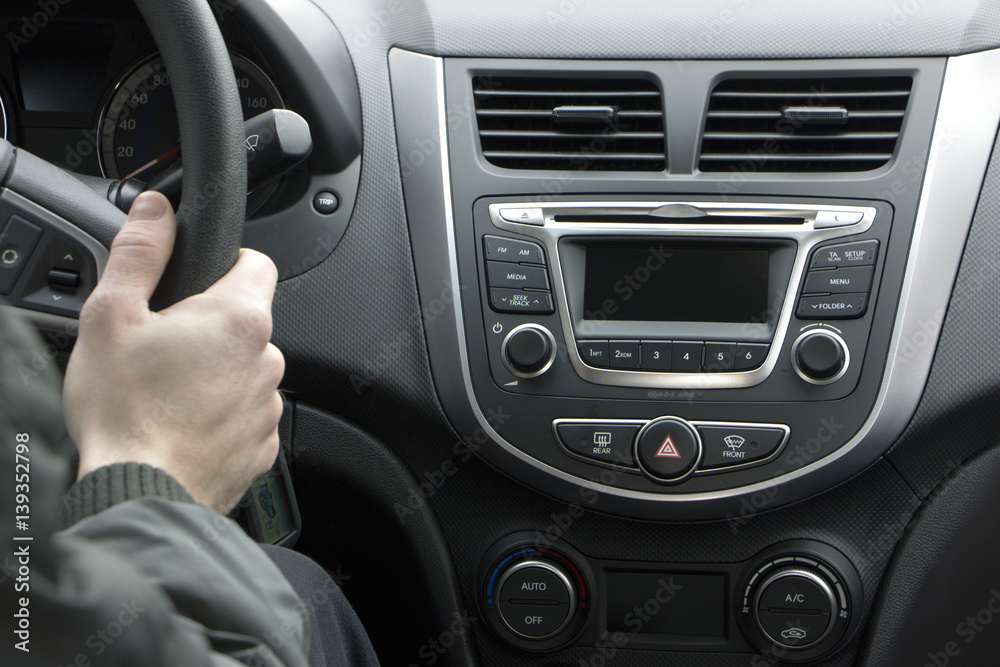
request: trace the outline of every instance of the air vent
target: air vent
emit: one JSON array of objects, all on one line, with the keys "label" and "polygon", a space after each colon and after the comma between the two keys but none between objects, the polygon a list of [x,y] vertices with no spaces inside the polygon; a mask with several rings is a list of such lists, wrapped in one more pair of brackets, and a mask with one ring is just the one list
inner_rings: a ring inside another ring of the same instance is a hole
[{"label": "air vent", "polygon": [[854,77],[731,79],[720,82],[712,92],[703,136],[699,167],[704,172],[736,171],[743,172],[852,172],[872,170],[887,163],[893,155],[905,114],[913,79],[907,76]]},{"label": "air vent", "polygon": [[473,80],[479,134],[484,157],[495,166],[511,169],[594,171],[662,171],[666,168],[664,126],[661,91],[652,80],[632,76],[602,77],[480,76]]}]

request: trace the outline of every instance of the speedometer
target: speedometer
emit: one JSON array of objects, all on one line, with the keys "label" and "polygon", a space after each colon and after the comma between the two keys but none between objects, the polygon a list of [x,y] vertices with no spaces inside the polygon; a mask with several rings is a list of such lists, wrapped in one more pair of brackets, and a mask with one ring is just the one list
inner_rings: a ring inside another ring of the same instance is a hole
[{"label": "speedometer", "polygon": [[[164,170],[175,160],[181,151],[179,127],[168,73],[160,56],[153,56],[133,68],[117,86],[105,110],[100,123],[101,141],[101,167],[105,177],[117,179],[134,177],[147,181]],[[230,53],[245,120],[275,108],[282,108],[283,104],[277,89],[260,67],[240,56]]]}]

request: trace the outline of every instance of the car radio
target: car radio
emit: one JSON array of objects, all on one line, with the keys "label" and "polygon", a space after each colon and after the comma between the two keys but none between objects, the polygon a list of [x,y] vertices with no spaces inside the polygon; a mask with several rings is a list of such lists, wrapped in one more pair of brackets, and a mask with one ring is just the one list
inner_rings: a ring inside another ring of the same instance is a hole
[{"label": "car radio", "polygon": [[[831,453],[857,433],[873,402],[881,372],[887,333],[879,299],[893,225],[893,207],[879,200],[747,198],[736,201],[705,197],[587,196],[567,197],[485,197],[474,202],[469,226],[459,225],[459,264],[472,385],[483,410],[513,417],[488,424],[512,450],[542,463],[546,469],[615,489],[672,498],[762,483],[789,473]],[[872,355],[872,339],[882,348]]]},{"label": "car radio", "polygon": [[[889,233],[892,209],[877,202],[842,204],[713,203],[668,201],[553,202],[539,205],[528,202],[488,203],[488,223],[481,236],[487,324],[506,333],[487,337],[496,380],[509,391],[577,396],[595,396],[592,385],[662,389],[731,389],[758,386],[775,373],[795,376],[813,385],[830,385],[851,373],[850,352],[862,353],[869,332],[865,317],[875,281],[880,239]],[[794,381],[774,383],[777,397],[798,398],[802,389]],[[786,338],[792,339],[796,351],[786,359],[780,354]],[[552,380],[528,382],[549,373]],[[848,376],[839,393],[850,391]]]}]

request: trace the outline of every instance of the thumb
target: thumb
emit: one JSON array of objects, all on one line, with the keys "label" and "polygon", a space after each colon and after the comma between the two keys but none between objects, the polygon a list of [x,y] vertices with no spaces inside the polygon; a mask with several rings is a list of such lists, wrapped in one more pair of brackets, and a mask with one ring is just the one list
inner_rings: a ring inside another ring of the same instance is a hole
[{"label": "thumb", "polygon": [[173,211],[167,199],[161,193],[150,191],[141,194],[134,202],[126,222],[113,241],[106,267],[98,288],[117,308],[139,314],[148,312],[148,302],[161,278],[172,251],[176,235],[176,222]]}]

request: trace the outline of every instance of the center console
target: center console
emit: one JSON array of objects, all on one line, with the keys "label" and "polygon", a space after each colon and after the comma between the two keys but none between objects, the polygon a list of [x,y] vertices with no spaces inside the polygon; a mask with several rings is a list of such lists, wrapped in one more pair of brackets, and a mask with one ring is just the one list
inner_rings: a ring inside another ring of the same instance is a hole
[{"label": "center console", "polygon": [[[926,382],[1000,116],[1000,97],[982,84],[1000,64],[994,51],[945,59],[636,62],[440,58],[393,49],[390,61],[398,150],[429,359],[440,403],[458,434],[452,473],[473,453],[513,479],[566,504],[565,513],[532,519],[520,534],[501,524],[483,529],[499,538],[476,565],[460,564],[492,635],[524,654],[575,648],[717,654],[758,654],[769,664],[824,661],[849,644],[871,603],[880,571],[858,559],[860,535],[796,535],[797,526],[750,519],[829,490],[875,464],[906,428]],[[681,536],[713,534],[720,545],[719,525],[754,533],[733,543],[756,545],[729,558],[712,548],[637,554],[628,544],[599,546],[583,526],[601,513],[630,518],[636,540],[674,521]],[[562,540],[531,526],[552,519]],[[590,554],[571,545],[586,536]]]}]

